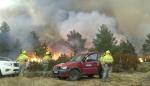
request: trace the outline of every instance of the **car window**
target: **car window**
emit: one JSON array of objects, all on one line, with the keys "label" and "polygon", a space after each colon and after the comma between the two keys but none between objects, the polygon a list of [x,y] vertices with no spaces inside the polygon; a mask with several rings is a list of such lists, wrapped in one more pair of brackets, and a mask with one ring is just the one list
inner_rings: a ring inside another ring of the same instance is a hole
[{"label": "car window", "polygon": [[82,56],[74,57],[70,60],[72,61],[76,61],[74,62],[82,61],[84,57],[85,56],[80,55]]},{"label": "car window", "polygon": [[86,61],[97,61],[97,54],[93,54],[88,56],[87,55]]}]

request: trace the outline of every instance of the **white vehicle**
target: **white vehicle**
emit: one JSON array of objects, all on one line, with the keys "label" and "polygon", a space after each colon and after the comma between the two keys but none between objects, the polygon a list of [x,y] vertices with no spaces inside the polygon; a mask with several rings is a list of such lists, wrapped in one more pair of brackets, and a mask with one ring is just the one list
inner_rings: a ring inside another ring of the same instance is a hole
[{"label": "white vehicle", "polygon": [[17,74],[15,75],[19,74],[19,63],[15,61],[11,60],[6,57],[0,57],[0,76],[6,75],[10,75]]}]

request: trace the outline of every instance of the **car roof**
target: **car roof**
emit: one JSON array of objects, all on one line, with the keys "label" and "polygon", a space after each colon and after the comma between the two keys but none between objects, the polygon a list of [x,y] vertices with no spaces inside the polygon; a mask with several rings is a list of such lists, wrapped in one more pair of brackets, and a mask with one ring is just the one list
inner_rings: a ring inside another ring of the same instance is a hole
[{"label": "car roof", "polygon": [[81,53],[75,56],[87,55],[94,54],[101,54],[98,52],[88,52],[84,53]]}]

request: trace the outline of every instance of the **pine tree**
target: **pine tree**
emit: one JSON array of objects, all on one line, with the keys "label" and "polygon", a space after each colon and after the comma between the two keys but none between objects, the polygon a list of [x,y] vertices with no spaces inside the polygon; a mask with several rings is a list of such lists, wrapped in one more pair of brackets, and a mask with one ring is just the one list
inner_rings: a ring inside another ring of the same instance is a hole
[{"label": "pine tree", "polygon": [[1,33],[0,34],[0,54],[6,56],[10,51],[12,46],[10,45],[12,45],[10,40],[10,36],[9,33],[10,29],[9,25],[5,22],[2,22],[0,29]]},{"label": "pine tree", "polygon": [[46,51],[47,51],[47,42],[46,41],[42,43],[39,39],[39,37],[35,31],[32,31],[29,36],[31,37],[29,37],[32,43],[31,43],[33,46],[33,50],[37,56],[42,57],[44,56]]},{"label": "pine tree", "polygon": [[10,31],[11,31],[9,26],[5,21],[3,22],[2,23],[0,27],[0,55],[3,56],[8,56],[9,55],[15,57],[15,54],[19,53],[20,48],[21,46],[19,40],[15,39],[14,37],[10,36]]},{"label": "pine tree", "polygon": [[107,26],[103,24],[100,28],[102,28],[97,31],[99,31],[96,35],[96,39],[93,40],[94,46],[95,44],[95,49],[98,51],[102,51],[111,50],[113,53],[116,43],[114,36],[113,38],[113,33],[110,31],[109,31]]},{"label": "pine tree", "polygon": [[150,34],[148,34],[147,36],[147,40],[146,38],[144,45],[143,43],[143,49],[142,47],[143,53],[143,54],[150,55]]},{"label": "pine tree", "polygon": [[120,43],[119,50],[120,53],[123,54],[127,54],[136,55],[136,53],[133,45],[127,40],[127,42],[124,41]]},{"label": "pine tree", "polygon": [[1,32],[4,32],[2,33],[10,31],[10,28],[8,24],[4,21],[3,21],[1,26],[0,28]]},{"label": "pine tree", "polygon": [[76,30],[70,31],[69,35],[68,33],[67,35],[67,39],[68,37],[67,42],[72,49],[74,50],[74,54],[76,54],[80,52],[85,49],[85,45],[86,39],[83,39],[81,34],[80,33],[75,31]]}]

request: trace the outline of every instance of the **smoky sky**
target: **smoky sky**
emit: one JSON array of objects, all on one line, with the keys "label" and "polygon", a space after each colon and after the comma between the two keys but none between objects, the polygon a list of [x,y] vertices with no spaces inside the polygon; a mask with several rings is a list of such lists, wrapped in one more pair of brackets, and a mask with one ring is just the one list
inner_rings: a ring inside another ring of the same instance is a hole
[{"label": "smoky sky", "polygon": [[55,41],[63,39],[66,39],[66,35],[69,31],[74,30],[76,30],[83,34],[83,37],[88,39],[88,42],[91,42],[94,37],[95,39],[95,35],[98,31],[100,25],[105,24],[107,25],[109,29],[113,32],[118,40],[120,40],[129,39],[133,44],[139,52],[147,34],[150,33],[150,7],[149,5],[150,1],[148,0],[14,0],[15,5],[10,5],[10,6],[6,8],[0,9],[0,21],[6,21],[10,26],[12,30],[11,31],[11,35],[16,38],[20,39],[23,44],[21,44],[25,47],[30,45],[26,40],[28,36],[28,34],[32,31],[36,31],[40,37],[41,40],[45,39],[49,39],[49,41]]}]

